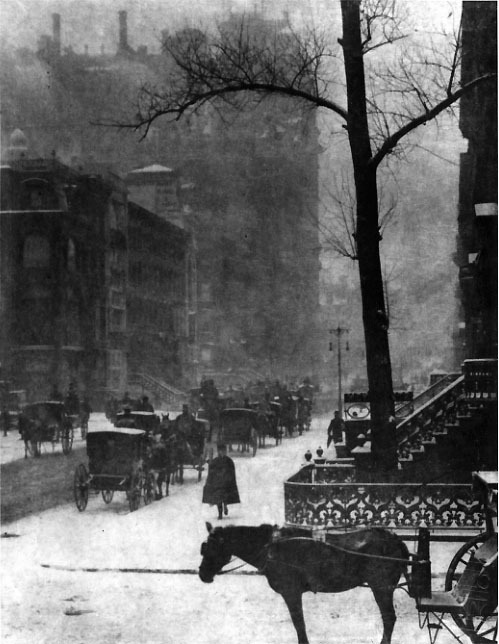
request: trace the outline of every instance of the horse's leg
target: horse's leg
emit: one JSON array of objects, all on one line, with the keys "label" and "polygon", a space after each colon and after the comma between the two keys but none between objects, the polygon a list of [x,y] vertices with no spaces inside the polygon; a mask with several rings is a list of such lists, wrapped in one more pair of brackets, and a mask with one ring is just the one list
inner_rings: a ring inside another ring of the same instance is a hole
[{"label": "horse's leg", "polygon": [[376,602],[380,610],[383,623],[383,636],[380,644],[391,644],[391,639],[396,619],[396,616],[393,604],[393,593],[394,591],[392,587],[385,587],[383,588],[371,587]]},{"label": "horse's leg", "polygon": [[282,594],[283,598],[286,603],[296,631],[298,639],[298,644],[309,644],[309,641],[307,637],[302,604],[302,594],[298,592],[296,593],[292,593]]}]

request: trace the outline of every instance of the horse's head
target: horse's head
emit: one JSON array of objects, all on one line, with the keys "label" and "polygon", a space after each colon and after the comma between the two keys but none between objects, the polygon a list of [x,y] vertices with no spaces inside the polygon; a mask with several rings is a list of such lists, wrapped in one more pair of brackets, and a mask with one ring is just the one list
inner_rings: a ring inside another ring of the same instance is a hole
[{"label": "horse's head", "polygon": [[209,583],[213,582],[214,576],[219,573],[224,566],[228,564],[231,559],[231,553],[224,539],[222,527],[214,529],[210,523],[206,523],[206,525],[209,535],[206,541],[201,544],[201,554],[203,558],[199,570],[199,577],[204,583]]}]

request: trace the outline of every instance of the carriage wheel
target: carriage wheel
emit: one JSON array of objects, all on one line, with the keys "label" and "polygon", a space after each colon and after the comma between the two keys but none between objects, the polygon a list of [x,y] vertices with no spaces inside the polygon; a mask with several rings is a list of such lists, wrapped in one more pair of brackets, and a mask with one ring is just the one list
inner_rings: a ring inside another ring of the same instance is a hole
[{"label": "carriage wheel", "polygon": [[135,472],[130,478],[129,488],[127,494],[129,503],[129,507],[131,512],[136,511],[140,506],[140,499],[142,494],[143,482],[143,477],[141,472]]},{"label": "carriage wheel", "polygon": [[72,448],[73,440],[73,432],[72,428],[70,429],[65,429],[61,440],[63,453],[66,455],[70,453]]},{"label": "carriage wheel", "polygon": [[257,433],[253,427],[251,431],[250,443],[252,447],[253,452],[252,456],[255,457],[258,446],[258,437]]},{"label": "carriage wheel", "polygon": [[[496,641],[498,628],[497,617],[497,608],[494,613],[488,616],[474,616],[456,615],[452,614],[453,619],[457,625],[470,639],[474,644],[478,644]],[[488,533],[482,533],[465,543],[456,553],[451,562],[446,575],[445,586],[445,591],[451,591],[459,580],[472,556],[476,551],[490,536]]]},{"label": "carriage wheel", "polygon": [[149,505],[154,500],[155,496],[155,480],[154,476],[151,471],[146,477],[144,483],[144,488],[143,492],[144,496],[144,501],[145,505]]},{"label": "carriage wheel", "polygon": [[114,491],[112,490],[102,490],[101,495],[102,493],[102,497],[105,503],[108,504],[112,501],[114,495]]},{"label": "carriage wheel", "polygon": [[80,462],[75,471],[73,488],[75,503],[80,512],[84,511],[87,505],[89,492],[88,475],[85,465]]}]

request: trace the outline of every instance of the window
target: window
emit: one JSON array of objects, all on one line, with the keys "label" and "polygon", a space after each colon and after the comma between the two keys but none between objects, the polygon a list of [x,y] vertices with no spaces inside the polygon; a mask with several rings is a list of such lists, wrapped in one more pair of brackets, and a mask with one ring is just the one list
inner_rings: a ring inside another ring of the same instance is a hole
[{"label": "window", "polygon": [[110,309],[110,332],[122,332],[126,330],[126,318],[124,310],[116,309]]},{"label": "window", "polygon": [[122,381],[126,373],[126,362],[124,352],[117,350],[108,350],[108,387],[115,389],[121,389],[123,384]]},{"label": "window", "polygon": [[50,264],[50,245],[48,240],[45,236],[39,235],[30,235],[24,240],[23,255],[23,266],[26,268],[48,268]]}]

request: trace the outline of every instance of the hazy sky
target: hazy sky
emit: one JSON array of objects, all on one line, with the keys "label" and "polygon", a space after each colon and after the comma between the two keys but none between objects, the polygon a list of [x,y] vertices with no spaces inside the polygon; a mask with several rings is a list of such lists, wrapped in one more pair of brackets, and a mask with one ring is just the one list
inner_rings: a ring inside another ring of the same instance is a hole
[{"label": "hazy sky", "polygon": [[[90,53],[99,53],[102,43],[108,53],[115,53],[118,40],[118,10],[128,11],[128,24],[129,44],[134,48],[143,44],[157,52],[161,30],[167,28],[174,30],[184,25],[186,21],[195,25],[220,11],[265,9],[268,16],[276,16],[288,8],[294,20],[324,26],[338,21],[339,0],[105,0],[0,0],[0,31],[2,44],[13,48],[25,46],[34,49],[41,34],[51,34],[52,28],[51,13],[61,13],[63,47],[71,44],[75,51],[83,51],[85,45],[89,45]],[[400,4],[408,6],[414,14],[414,24],[420,30],[433,29],[444,23],[449,27],[456,20],[461,4],[458,0],[400,0]],[[334,35],[338,34],[340,30],[338,25]]]}]

